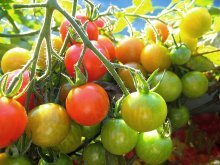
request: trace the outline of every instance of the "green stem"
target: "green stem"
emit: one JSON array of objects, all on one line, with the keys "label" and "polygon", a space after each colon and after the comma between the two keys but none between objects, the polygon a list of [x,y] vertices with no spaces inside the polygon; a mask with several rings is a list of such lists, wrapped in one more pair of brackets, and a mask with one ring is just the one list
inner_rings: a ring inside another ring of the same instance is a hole
[{"label": "green stem", "polygon": [[130,36],[132,37],[134,34],[132,26],[130,22],[125,15],[124,19],[125,19],[130,30]]},{"label": "green stem", "polygon": [[35,3],[33,4],[14,4],[13,7],[14,9],[18,9],[29,8],[44,7],[46,7],[46,3]]},{"label": "green stem", "polygon": [[76,62],[76,67],[80,68],[80,66],[83,60],[83,58],[85,54],[87,47],[85,46],[84,45],[83,50],[80,55],[80,57],[77,63]]}]

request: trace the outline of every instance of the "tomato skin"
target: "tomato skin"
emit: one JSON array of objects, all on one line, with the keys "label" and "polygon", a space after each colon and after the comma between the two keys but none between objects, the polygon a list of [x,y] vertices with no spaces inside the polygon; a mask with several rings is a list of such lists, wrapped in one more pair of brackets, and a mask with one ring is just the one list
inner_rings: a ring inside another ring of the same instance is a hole
[{"label": "tomato skin", "polygon": [[[92,51],[93,50],[87,49],[83,58],[83,62],[82,62],[88,74],[88,80],[89,82],[97,80],[101,78],[107,71],[106,67],[104,65]],[[68,48],[68,49],[65,56],[64,61],[67,71],[71,77],[74,77],[75,73],[74,65],[76,64],[79,59],[80,55],[83,50],[83,45],[76,44]],[[109,59],[109,55],[106,49],[96,41],[92,41],[93,45],[108,59]]]},{"label": "tomato skin", "polygon": [[87,138],[91,138],[99,132],[101,127],[101,124],[96,124],[98,125],[88,126],[82,126],[81,128],[82,132],[82,136]]},{"label": "tomato skin", "polygon": [[104,148],[105,148],[111,153],[117,155],[121,155],[127,153],[132,150],[135,146],[137,142],[138,134],[138,132],[129,127],[124,121],[123,119],[111,119],[107,121],[102,128],[101,133],[101,141],[103,144]]},{"label": "tomato skin", "polygon": [[[162,42],[165,42],[168,37],[169,33],[169,31],[167,25],[159,21],[156,21],[156,20],[152,22],[153,25],[160,37],[162,38]],[[156,42],[156,38],[153,28],[149,25],[146,29],[146,35],[148,40],[152,40],[152,41]]]},{"label": "tomato skin", "polygon": [[[155,87],[159,82],[161,83],[155,91],[156,92],[162,96],[166,102],[171,102],[175,100],[181,95],[182,89],[182,83],[179,77],[174,73],[170,71],[166,71],[164,74],[164,78],[163,75],[163,72],[158,73],[153,79],[152,82],[152,87]],[[163,78],[161,82],[159,81],[161,80],[162,76]]]},{"label": "tomato skin", "polygon": [[170,54],[172,63],[178,65],[182,65],[188,62],[191,56],[191,52],[190,49],[189,49],[185,46],[183,45],[179,47],[172,50],[171,49],[171,53]]},{"label": "tomato skin", "polygon": [[141,39],[135,38],[125,38],[124,40],[120,41],[118,45],[116,47],[116,57],[119,61],[123,63],[134,62],[140,63],[140,56],[141,52],[144,47],[144,43]]},{"label": "tomato skin", "polygon": [[64,154],[60,154],[59,158],[58,158],[55,162],[49,163],[45,161],[41,158],[38,163],[38,165],[72,165],[72,161],[70,157]]},{"label": "tomato skin", "polygon": [[12,71],[19,69],[21,69],[28,61],[31,57],[30,52],[27,50],[22,48],[16,47],[14,48],[13,48],[7,51],[3,56],[1,60],[1,66],[3,73],[9,72]]},{"label": "tomato skin", "polygon": [[69,92],[72,88],[71,84],[68,82],[64,84],[63,84],[60,89],[59,98],[59,100],[63,103],[65,103],[67,96]]},{"label": "tomato skin", "polygon": [[29,137],[31,138],[33,143],[39,146],[44,147],[52,147],[57,145],[62,142],[67,135],[70,129],[70,120],[64,108],[61,106],[57,104],[51,103],[46,103],[34,108],[34,109],[29,112],[28,117],[28,123],[26,128],[26,132]]},{"label": "tomato skin", "polygon": [[208,89],[208,80],[205,75],[204,76],[201,72],[193,71],[185,74],[182,78],[183,90],[183,94],[188,97],[191,98],[196,98],[200,97],[206,93]]},{"label": "tomato skin", "polygon": [[205,33],[211,28],[212,20],[211,16],[206,8],[198,7],[196,7],[189,10],[181,21],[180,26],[180,30],[185,34],[191,37],[196,38],[200,37]]},{"label": "tomato skin", "polygon": [[172,139],[171,141],[170,137],[166,138],[161,137],[159,133],[155,130],[153,130],[153,131],[141,133],[139,135],[137,143],[135,150],[138,157],[143,160],[148,164],[160,164],[167,160],[170,155],[172,152]]},{"label": "tomato skin", "polygon": [[103,28],[105,26],[105,22],[102,18],[98,18],[98,19],[94,21],[94,22],[98,28]]},{"label": "tomato skin", "polygon": [[27,115],[25,109],[20,103],[13,99],[10,99],[6,97],[0,97],[0,141],[0,148],[2,148],[6,147],[17,140],[23,133],[27,124],[27,119],[28,121]]},{"label": "tomato skin", "polygon": [[5,153],[0,153],[0,165],[31,165],[31,162],[27,159],[25,157],[21,156],[12,157],[10,156]]},{"label": "tomato skin", "polygon": [[67,97],[66,102],[66,107],[68,115],[77,123],[81,125],[88,126],[96,125],[97,124],[101,122],[106,116],[108,112],[109,108],[109,99],[107,94],[105,90],[100,86],[96,84],[92,83],[87,83],[87,84],[74,88],[70,91]]},{"label": "tomato skin", "polygon": [[167,107],[166,103],[162,97],[158,94],[154,92],[144,93],[134,92],[125,97],[121,105],[121,109],[122,117],[128,126],[140,132],[145,132],[153,130],[157,128],[163,124],[167,115]]},{"label": "tomato skin", "polygon": [[149,44],[142,50],[140,58],[141,64],[143,65],[147,72],[151,73],[157,69],[159,68],[161,70],[168,69],[170,67],[171,63],[171,61],[168,49],[165,47],[161,45],[157,44]]},{"label": "tomato skin", "polygon": [[115,58],[115,47],[113,43],[108,37],[101,35],[99,35],[98,40],[97,40],[99,44],[100,44],[106,48],[109,54],[110,61],[113,61]]}]

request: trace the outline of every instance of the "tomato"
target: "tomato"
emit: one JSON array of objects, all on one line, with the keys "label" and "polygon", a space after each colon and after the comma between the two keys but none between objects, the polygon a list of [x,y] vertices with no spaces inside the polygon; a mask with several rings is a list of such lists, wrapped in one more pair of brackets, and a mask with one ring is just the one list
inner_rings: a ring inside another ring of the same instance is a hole
[{"label": "tomato", "polygon": [[100,142],[96,142],[96,143],[91,144],[86,147],[83,152],[83,158],[86,165],[102,165],[106,163],[105,154],[105,150],[103,146]]},{"label": "tomato", "polygon": [[158,94],[154,92],[149,91],[148,93],[144,93],[134,92],[130,94],[124,98],[121,105],[121,109],[122,117],[128,126],[140,132],[144,132],[153,130],[162,125],[167,115],[167,107],[166,103],[162,97]]},{"label": "tomato", "polygon": [[[164,78],[163,76],[163,73],[163,72],[158,73],[153,79],[152,82],[152,87],[155,87],[159,82],[161,83],[155,91],[156,92],[162,96],[166,102],[171,102],[175,100],[181,95],[182,89],[182,83],[179,77],[174,73],[170,71],[166,71],[164,74]],[[161,82],[159,81],[162,79],[162,81]]]},{"label": "tomato", "polygon": [[113,61],[115,58],[115,47],[113,43],[108,37],[101,35],[99,35],[98,40],[97,40],[99,44],[100,44],[106,48],[109,54],[110,60],[111,61]]},{"label": "tomato", "polygon": [[160,164],[164,162],[164,161],[168,159],[172,152],[172,141],[170,137],[166,138],[167,137],[161,137],[161,135],[155,130],[148,132],[140,133],[135,150],[138,157],[143,160],[148,164]]},{"label": "tomato", "polygon": [[119,42],[119,43],[116,47],[116,57],[118,60],[119,61],[123,63],[134,62],[140,63],[140,56],[141,52],[144,47],[144,41],[140,40],[142,39],[134,38],[126,38]]},{"label": "tomato", "polygon": [[[47,67],[46,63],[47,57],[47,50],[46,41],[45,38],[41,44],[41,46],[39,52],[39,56],[38,60],[37,65],[40,69],[45,70]],[[61,48],[63,43],[61,38],[57,36],[52,36],[51,40],[52,42],[52,46],[56,53],[60,53],[59,52]],[[32,53],[33,53],[36,47],[36,43],[35,43],[32,48]],[[53,61],[55,60],[53,57]]]},{"label": "tomato", "polygon": [[[163,43],[164,42],[165,42],[168,37],[169,33],[169,31],[167,25],[160,21],[154,20],[156,21],[152,21],[152,24],[161,38]],[[147,25],[146,32],[146,36],[148,40],[152,40],[152,41],[156,42],[156,36],[152,27],[151,26],[150,24],[148,27]]]},{"label": "tomato", "polygon": [[22,156],[13,156],[13,157],[8,155],[5,153],[0,153],[0,165],[31,165],[31,162],[26,158]]},{"label": "tomato", "polygon": [[117,155],[121,155],[127,153],[132,150],[135,146],[137,142],[138,134],[138,132],[129,127],[122,119],[111,119],[107,121],[102,128],[101,133],[101,141],[103,144],[104,148],[105,148],[111,153]]},{"label": "tomato", "polygon": [[[136,90],[132,76],[129,70],[127,69],[119,69],[118,72],[119,75],[123,81],[125,85],[129,90],[133,92],[133,91],[137,91]],[[123,65],[128,66],[135,69],[140,70],[143,75],[146,76],[146,72],[142,65],[139,64],[135,62],[130,62]]]},{"label": "tomato", "polygon": [[25,109],[20,103],[13,99],[10,99],[6,97],[0,97],[0,141],[0,148],[2,148],[6,147],[16,141],[23,133],[27,124],[27,115]]},{"label": "tomato", "polygon": [[69,92],[72,88],[71,84],[67,82],[68,83],[63,84],[60,89],[59,98],[59,100],[63,103],[65,103],[67,96]]},{"label": "tomato", "polygon": [[180,28],[181,32],[182,32],[187,35],[191,37],[196,38],[200,37],[204,34],[211,28],[212,20],[211,16],[206,8],[199,7],[195,7],[195,8],[190,9],[183,18],[180,23]]},{"label": "tomato", "polygon": [[[107,71],[107,70],[104,65],[92,51],[93,50],[87,49],[83,58],[83,62],[82,62],[88,74],[88,80],[89,82],[97,80],[101,78]],[[66,53],[64,61],[67,71],[71,77],[74,77],[75,73],[74,65],[76,64],[79,58],[81,53],[83,50],[83,45],[81,45],[77,44],[70,47],[68,49]],[[107,50],[101,45],[97,42],[96,41],[92,41],[93,45],[108,59],[109,59],[109,56]]]},{"label": "tomato", "polygon": [[103,28],[105,25],[105,21],[101,18],[99,17],[98,19],[94,21],[94,22],[98,28]]},{"label": "tomato", "polygon": [[60,154],[60,155],[56,161],[51,163],[49,163],[45,161],[41,158],[38,163],[38,165],[72,165],[72,161],[69,156],[68,156],[64,154]]},{"label": "tomato", "polygon": [[171,64],[171,60],[169,54],[169,52],[167,48],[161,45],[157,44],[148,44],[143,50],[141,54],[140,59],[141,63],[148,72],[151,73],[157,69],[163,70],[169,68]]},{"label": "tomato", "polygon": [[188,37],[190,36],[183,34],[185,33],[181,34],[180,32],[180,36],[181,42],[185,44],[191,51],[191,52],[195,51],[196,47],[197,47],[198,39],[196,38]]},{"label": "tomato", "polygon": [[109,106],[109,99],[107,94],[105,90],[100,86],[96,84],[92,83],[87,83],[87,84],[74,88],[70,91],[67,97],[66,102],[66,107],[68,115],[77,123],[86,126],[90,126],[95,125],[101,122],[106,116],[108,112]]},{"label": "tomato", "polygon": [[185,74],[182,78],[183,90],[183,94],[188,97],[191,98],[197,98],[203,95],[207,92],[208,88],[208,80],[205,75],[200,72],[194,71],[193,71]]},{"label": "tomato", "polygon": [[87,138],[91,138],[95,135],[100,131],[101,125],[99,124],[91,126],[83,126],[81,127],[82,133],[83,136]]},{"label": "tomato", "polygon": [[3,56],[1,62],[1,66],[3,73],[4,73],[16,70],[17,69],[21,69],[28,61],[31,57],[30,52],[27,50],[22,48],[16,47],[14,48],[13,48],[7,51]]},{"label": "tomato", "polygon": [[57,104],[51,103],[47,103],[39,106],[30,111],[28,115],[28,122],[26,130],[27,135],[31,138],[33,143],[39,146],[44,147],[52,147],[57,145],[61,143],[67,135],[70,129],[70,120],[64,108],[61,106]]},{"label": "tomato", "polygon": [[171,126],[175,129],[177,129],[185,125],[189,120],[190,116],[188,108],[185,106],[182,106],[178,107],[174,107],[169,109],[168,112],[168,116],[171,122]]},{"label": "tomato", "polygon": [[181,45],[180,47],[172,49],[170,53],[172,63],[178,65],[182,65],[188,62],[191,56],[191,52],[190,49],[188,49],[185,45]]},{"label": "tomato", "polygon": [[72,121],[71,127],[69,132],[63,141],[54,148],[58,149],[60,152],[65,153],[69,153],[75,150],[81,143],[81,138],[82,134],[81,127],[77,124],[73,122]]}]

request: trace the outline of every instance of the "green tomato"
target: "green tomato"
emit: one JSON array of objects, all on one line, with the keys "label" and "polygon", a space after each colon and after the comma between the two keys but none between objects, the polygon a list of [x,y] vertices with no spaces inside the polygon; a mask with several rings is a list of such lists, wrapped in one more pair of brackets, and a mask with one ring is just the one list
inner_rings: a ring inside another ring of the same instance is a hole
[{"label": "green tomato", "polygon": [[182,78],[183,90],[183,94],[188,97],[191,98],[196,98],[200,97],[206,93],[208,89],[208,80],[204,74],[200,72],[194,71],[193,72],[189,72],[185,74]]},{"label": "green tomato", "polygon": [[91,126],[82,126],[81,128],[82,132],[82,136],[87,138],[91,138],[92,137],[100,131],[101,125],[99,124]]},{"label": "green tomato", "polygon": [[181,107],[176,107],[169,109],[168,110],[168,116],[171,122],[172,128],[177,129],[185,125],[189,120],[190,116],[188,108],[185,106],[179,106]]},{"label": "green tomato", "polygon": [[69,156],[65,155],[66,154],[61,154],[57,160],[55,162],[49,163],[45,161],[41,158],[38,163],[38,165],[72,165],[72,161]]},{"label": "green tomato", "polygon": [[191,56],[191,53],[190,49],[188,49],[185,45],[181,45],[180,47],[172,49],[170,54],[171,58],[171,62],[174,64],[178,65],[182,65],[188,62]]},{"label": "green tomato", "polygon": [[30,165],[32,164],[29,160],[22,156],[17,156],[13,157],[8,155],[5,153],[1,153],[0,156],[0,165]]},{"label": "green tomato", "polygon": [[[171,102],[175,100],[181,95],[182,89],[182,83],[179,77],[174,73],[170,71],[166,71],[164,74],[164,78],[163,75],[163,72],[158,73],[153,79],[152,82],[152,86],[155,87],[160,81],[162,79],[161,83],[155,91],[156,92],[162,96],[166,102]],[[163,77],[163,79],[161,78]]]},{"label": "green tomato", "polygon": [[132,150],[135,146],[137,141],[138,136],[138,132],[129,127],[122,119],[111,119],[107,121],[102,128],[101,133],[101,140],[105,149],[111,153],[117,155],[121,155],[127,153]]},{"label": "green tomato", "polygon": [[158,164],[162,163],[166,160],[167,160],[170,155],[172,152],[172,141],[170,137],[166,138],[167,137],[162,137],[156,130],[152,130],[154,131],[146,132],[139,134],[138,141],[135,149],[136,151],[137,156],[148,164]]},{"label": "green tomato", "polygon": [[149,91],[148,93],[144,93],[134,92],[125,97],[123,101],[122,100],[121,109],[122,117],[128,126],[140,132],[145,132],[153,130],[157,128],[163,124],[167,115],[167,106],[165,100],[158,94],[154,92]]}]

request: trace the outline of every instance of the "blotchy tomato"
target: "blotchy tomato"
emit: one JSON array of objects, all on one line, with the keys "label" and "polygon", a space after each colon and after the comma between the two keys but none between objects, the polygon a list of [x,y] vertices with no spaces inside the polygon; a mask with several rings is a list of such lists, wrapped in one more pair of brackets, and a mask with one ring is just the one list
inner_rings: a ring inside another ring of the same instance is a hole
[{"label": "blotchy tomato", "polygon": [[[85,54],[83,58],[83,62],[82,62],[88,74],[88,80],[89,82],[97,80],[101,78],[107,71],[106,67],[104,65],[92,51],[92,50],[87,48]],[[74,65],[76,64],[79,59],[80,55],[83,50],[83,45],[76,44],[68,48],[67,52],[66,53],[64,61],[67,71],[70,75],[72,77],[74,77],[75,73]],[[105,47],[104,47],[97,42],[96,41],[92,41],[93,45],[108,59],[109,59],[109,55]]]},{"label": "blotchy tomato", "polygon": [[116,57],[119,61],[123,63],[134,62],[140,63],[140,56],[141,52],[144,47],[144,43],[141,39],[135,38],[125,38],[124,40],[120,41],[118,45],[116,47]]},{"label": "blotchy tomato", "polygon": [[26,130],[27,135],[31,138],[33,143],[39,146],[44,147],[52,147],[57,145],[61,143],[67,135],[70,129],[70,120],[64,108],[61,106],[57,104],[51,103],[47,103],[39,106],[30,111],[28,115],[28,122]]},{"label": "blotchy tomato", "polygon": [[158,94],[154,92],[147,92],[149,93],[144,93],[134,92],[125,97],[121,105],[121,109],[122,117],[128,126],[140,132],[145,132],[153,130],[157,128],[163,124],[167,115],[167,106],[165,100]]},{"label": "blotchy tomato", "polygon": [[0,148],[2,148],[6,147],[16,141],[23,133],[25,129],[27,122],[27,115],[25,109],[20,103],[13,99],[10,99],[6,97],[0,97],[0,141]]},{"label": "blotchy tomato", "polygon": [[67,112],[69,115],[76,123],[87,126],[95,125],[101,122],[106,116],[108,112],[109,108],[109,99],[107,94],[105,90],[100,86],[96,84],[92,83],[87,83],[87,84],[74,88],[70,91],[67,97],[66,102],[66,106]]},{"label": "blotchy tomato", "polygon": [[0,156],[0,165],[31,165],[31,162],[26,158],[22,156],[13,156],[15,157],[10,156],[5,153],[1,153]]}]

